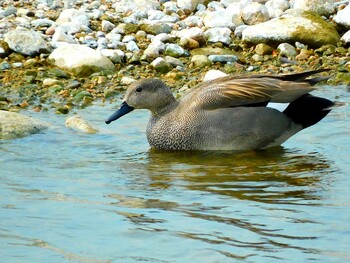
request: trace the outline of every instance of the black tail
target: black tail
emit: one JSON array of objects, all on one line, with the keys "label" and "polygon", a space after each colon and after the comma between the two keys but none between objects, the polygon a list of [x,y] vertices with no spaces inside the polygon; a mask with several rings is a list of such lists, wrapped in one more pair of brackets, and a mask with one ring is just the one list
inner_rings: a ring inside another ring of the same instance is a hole
[{"label": "black tail", "polygon": [[304,129],[315,124],[321,120],[331,111],[331,107],[335,105],[335,103],[327,99],[310,95],[311,94],[307,94],[290,103],[288,107],[282,112],[289,117],[296,123],[301,124]]}]

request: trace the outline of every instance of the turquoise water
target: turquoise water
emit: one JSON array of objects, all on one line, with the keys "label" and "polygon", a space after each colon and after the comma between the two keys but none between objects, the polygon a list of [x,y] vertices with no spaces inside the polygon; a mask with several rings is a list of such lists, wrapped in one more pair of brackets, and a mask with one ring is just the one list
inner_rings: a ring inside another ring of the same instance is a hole
[{"label": "turquoise water", "polygon": [[[349,125],[350,115],[348,105],[335,109],[321,123],[302,132],[285,143],[281,148],[247,153],[213,152],[160,152],[149,149],[144,132],[149,114],[144,111],[135,111],[108,126],[103,121],[114,109],[109,104],[94,106],[77,112],[101,130],[98,134],[86,135],[64,127],[65,116],[48,113],[22,112],[53,123],[53,128],[44,133],[20,139],[0,142],[0,248],[1,262],[218,262],[350,262],[350,134]],[[318,93],[331,99],[350,102],[349,92],[346,87],[324,87]]]}]

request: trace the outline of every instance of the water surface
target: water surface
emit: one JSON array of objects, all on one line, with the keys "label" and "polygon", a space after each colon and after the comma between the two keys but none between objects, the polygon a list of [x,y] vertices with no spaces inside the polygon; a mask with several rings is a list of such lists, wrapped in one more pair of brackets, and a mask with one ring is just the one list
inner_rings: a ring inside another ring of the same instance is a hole
[{"label": "water surface", "polygon": [[[162,152],[149,149],[144,132],[149,114],[145,111],[135,111],[108,126],[102,122],[113,110],[112,105],[97,105],[77,112],[102,130],[96,135],[86,135],[64,127],[65,116],[48,113],[32,113],[35,117],[52,122],[53,128],[44,133],[20,139],[0,142],[0,253],[2,262],[212,262],[350,262],[350,163],[349,110],[348,106],[336,109],[320,123],[300,133],[285,143],[282,147],[263,151],[242,153],[222,152]],[[348,90],[344,87],[326,87],[317,92],[328,98],[350,102]]]}]

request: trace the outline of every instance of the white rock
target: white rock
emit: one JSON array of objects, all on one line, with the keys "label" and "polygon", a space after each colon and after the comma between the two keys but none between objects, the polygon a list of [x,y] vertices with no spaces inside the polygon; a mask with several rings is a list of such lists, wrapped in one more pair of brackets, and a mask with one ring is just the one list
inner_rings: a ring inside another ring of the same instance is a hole
[{"label": "white rock", "polygon": [[290,6],[288,1],[286,0],[268,0],[265,5],[268,10],[270,18],[275,18],[281,16],[285,10],[287,10]]},{"label": "white rock", "polygon": [[232,4],[231,4],[226,8],[226,12],[227,12],[231,15],[232,21],[236,26],[244,24],[242,17],[242,14],[244,6],[240,4],[234,3]]},{"label": "white rock", "polygon": [[181,9],[187,9],[192,11],[195,10],[198,4],[202,4],[206,1],[202,0],[177,0],[177,6]]},{"label": "white rock", "polygon": [[200,38],[204,36],[204,30],[198,27],[191,27],[193,28],[184,29],[175,33],[178,38],[190,38],[195,39]]},{"label": "white rock", "polygon": [[162,41],[156,40],[157,41],[152,41],[150,45],[144,50],[144,54],[149,57],[152,57],[157,56],[165,50],[165,45]]},{"label": "white rock", "polygon": [[205,75],[203,79],[203,81],[207,81],[222,77],[227,76],[227,74],[219,70],[209,70]]},{"label": "white rock", "polygon": [[238,4],[242,1],[240,0],[221,0],[220,3],[225,7],[227,7],[231,4]]},{"label": "white rock", "polygon": [[58,47],[57,42],[61,42],[75,44],[78,42],[70,35],[67,35],[61,27],[57,27],[53,36],[52,37],[52,45]]},{"label": "white rock", "polygon": [[46,129],[50,126],[48,123],[18,113],[5,111],[0,110],[0,139],[13,139],[27,136],[33,134],[38,133]]},{"label": "white rock", "polygon": [[235,36],[241,38],[242,38],[243,31],[250,26],[245,25],[241,25],[237,27],[236,28],[234,32]]},{"label": "white rock", "polygon": [[205,26],[210,28],[221,27],[227,27],[233,29],[234,29],[236,25],[231,21],[233,21],[233,17],[231,13],[226,11],[227,10],[217,10],[219,11],[207,12],[203,20],[203,22]]},{"label": "white rock", "polygon": [[80,132],[90,134],[94,134],[98,132],[98,129],[97,129],[91,125],[88,121],[84,120],[82,117],[75,115],[77,116],[73,116],[66,119],[65,123],[66,127],[68,127]]},{"label": "white rock", "polygon": [[112,1],[115,2],[112,6],[114,8],[117,13],[122,13],[133,12],[137,11],[146,12],[149,10],[155,10],[160,8],[160,4],[159,1],[155,0],[131,0],[133,1],[127,0],[121,0],[117,1]]},{"label": "white rock", "polygon": [[50,78],[45,78],[42,83],[43,86],[47,87],[52,86],[59,83],[60,82],[56,79]]},{"label": "white rock", "polygon": [[317,13],[322,16],[328,16],[334,13],[335,9],[335,1],[333,0],[294,0],[293,8],[295,9],[299,9],[307,11],[312,11]]},{"label": "white rock", "polygon": [[139,48],[135,41],[129,41],[126,45],[127,50],[132,52],[140,50],[139,49]]},{"label": "white rock", "polygon": [[55,66],[71,71],[74,74],[80,76],[85,76],[90,74],[94,72],[105,70],[115,70],[114,64],[106,57],[99,52],[86,46],[73,44],[66,44],[68,45],[61,46],[56,49],[50,54],[49,59]]},{"label": "white rock", "polygon": [[336,23],[343,26],[347,28],[350,28],[350,4],[342,10],[338,11],[334,18],[333,18]]},{"label": "white rock", "polygon": [[88,27],[90,22],[89,19],[89,18],[85,12],[80,10],[72,9],[67,9],[63,10],[58,18],[55,22],[56,22],[56,24],[60,25],[68,23],[72,23],[80,25],[83,25]]},{"label": "white rock", "polygon": [[114,29],[115,27],[115,25],[109,21],[105,20],[102,20],[101,27],[102,31],[104,32],[108,32]]},{"label": "white rock", "polygon": [[209,2],[207,6],[209,8],[213,10],[222,10],[224,9],[224,5],[219,2],[213,1],[211,2]]},{"label": "white rock", "polygon": [[120,83],[122,85],[129,85],[136,81],[136,80],[130,77],[125,76],[121,78]]},{"label": "white rock", "polygon": [[146,13],[148,14],[148,19],[151,20],[161,20],[166,14],[159,10],[150,10]]},{"label": "white rock", "polygon": [[125,54],[122,50],[116,49],[102,49],[101,48],[100,53],[110,59],[113,63],[117,64],[122,62],[125,56]]},{"label": "white rock", "polygon": [[254,2],[244,8],[242,13],[243,21],[248,25],[253,25],[264,22],[269,20],[269,13],[267,8],[263,5],[256,2]]},{"label": "white rock", "polygon": [[288,57],[293,57],[297,55],[297,52],[295,48],[291,45],[287,43],[280,43],[282,44],[278,45],[277,49],[280,53],[280,54],[285,56]]},{"label": "white rock", "polygon": [[231,37],[230,36],[232,32],[229,28],[221,27],[223,28],[211,28],[204,32],[204,36],[207,38],[208,42],[212,43],[221,42],[227,45],[229,45],[232,41]]},{"label": "white rock", "polygon": [[349,44],[350,42],[350,30],[346,32],[341,38],[341,40],[347,44]]}]

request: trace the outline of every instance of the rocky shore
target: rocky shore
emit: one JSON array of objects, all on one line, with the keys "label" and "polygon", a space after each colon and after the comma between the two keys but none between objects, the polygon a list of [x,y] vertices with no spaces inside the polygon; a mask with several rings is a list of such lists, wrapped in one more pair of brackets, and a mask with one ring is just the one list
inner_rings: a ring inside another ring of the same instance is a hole
[{"label": "rocky shore", "polygon": [[15,111],[26,109],[33,111],[52,110],[58,113],[67,114],[74,108],[81,108],[91,105],[95,100],[112,101],[118,99],[128,85],[139,78],[157,77],[163,79],[180,97],[182,91],[192,87],[203,80],[204,74],[211,69],[218,69],[228,74],[250,74],[263,73],[276,74],[302,71],[320,68],[331,68],[333,77],[328,84],[350,84],[350,1],[318,0],[268,0],[222,0],[218,1],[198,0],[94,0],[16,0],[5,0],[0,2],[0,110]]}]

